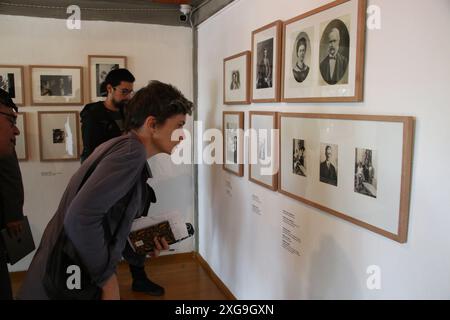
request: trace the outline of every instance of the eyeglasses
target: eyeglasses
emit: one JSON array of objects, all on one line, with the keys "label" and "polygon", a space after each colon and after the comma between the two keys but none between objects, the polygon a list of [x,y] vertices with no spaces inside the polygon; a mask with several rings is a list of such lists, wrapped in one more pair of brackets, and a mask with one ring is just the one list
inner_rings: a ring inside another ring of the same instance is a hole
[{"label": "eyeglasses", "polygon": [[131,90],[124,88],[113,87],[114,90],[120,90],[120,93],[125,96],[130,95],[131,95],[135,92],[132,90]]},{"label": "eyeglasses", "polygon": [[15,115],[2,112],[0,112],[0,114],[1,114],[7,117],[12,126],[16,126],[17,122],[17,116]]}]

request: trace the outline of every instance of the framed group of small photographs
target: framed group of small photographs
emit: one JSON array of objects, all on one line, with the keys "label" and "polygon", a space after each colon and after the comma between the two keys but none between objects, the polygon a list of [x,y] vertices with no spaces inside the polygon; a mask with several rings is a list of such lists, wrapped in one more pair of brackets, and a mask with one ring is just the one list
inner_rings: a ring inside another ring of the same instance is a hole
[{"label": "framed group of small photographs", "polygon": [[279,117],[280,137],[280,153],[279,192],[399,242],[406,242],[409,205],[414,119],[409,117],[319,114],[280,113]]},{"label": "framed group of small photographs", "polygon": [[[234,100],[227,93],[227,88],[232,87],[233,79],[229,71],[224,67],[224,104],[249,104],[253,102],[349,102],[363,101],[363,85],[365,38],[366,0],[338,0],[283,22],[278,20],[252,32],[251,68],[242,66],[239,74],[242,78],[244,70],[252,70],[245,73],[246,78],[251,73],[251,98]],[[224,65],[231,57],[224,59]]]},{"label": "framed group of small photographs", "polygon": [[[248,143],[249,180],[262,186],[276,191],[401,243],[406,242],[407,238],[414,124],[414,118],[405,116],[385,116],[260,112],[250,111]],[[224,169],[241,177],[243,176],[243,134],[244,112],[224,112],[223,117],[224,151]]]}]

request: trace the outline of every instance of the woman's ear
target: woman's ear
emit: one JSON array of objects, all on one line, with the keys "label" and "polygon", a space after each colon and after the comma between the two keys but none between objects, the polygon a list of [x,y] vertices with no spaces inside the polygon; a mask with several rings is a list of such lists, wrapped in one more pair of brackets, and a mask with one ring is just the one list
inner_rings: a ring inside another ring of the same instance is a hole
[{"label": "woman's ear", "polygon": [[156,119],[156,118],[152,116],[148,116],[145,121],[144,124],[145,127],[152,130],[156,129],[157,124]]}]

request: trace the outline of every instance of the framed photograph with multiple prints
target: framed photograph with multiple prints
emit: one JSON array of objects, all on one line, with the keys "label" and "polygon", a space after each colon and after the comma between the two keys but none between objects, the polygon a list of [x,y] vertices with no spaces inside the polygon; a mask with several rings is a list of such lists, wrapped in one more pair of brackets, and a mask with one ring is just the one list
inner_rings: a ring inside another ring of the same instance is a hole
[{"label": "framed photograph with multiple prints", "polygon": [[251,55],[249,51],[247,51],[225,58],[223,62],[223,103],[227,105],[235,105],[250,104],[250,57]]},{"label": "framed photograph with multiple prints", "polygon": [[345,102],[362,101],[363,97],[364,54],[365,46],[366,0],[338,0],[288,20],[283,25],[283,51],[282,102]]},{"label": "framed photograph with multiple prints", "polygon": [[89,87],[89,98],[91,102],[99,101],[100,100],[104,100],[106,95],[106,88],[103,84],[105,80],[107,74],[114,69],[125,68],[127,67],[127,56],[97,55],[89,55],[88,58]]},{"label": "framed photograph with multiple prints", "polygon": [[20,136],[16,136],[16,144],[15,148],[18,160],[23,161],[24,161],[28,160],[28,156],[27,135],[27,127],[26,123],[27,121],[26,117],[26,113],[19,112],[18,114],[17,112],[17,121],[16,125],[20,132]]},{"label": "framed photograph with multiple prints", "polygon": [[280,92],[281,86],[280,82],[281,68],[282,31],[282,21],[278,20],[260,28],[252,32],[252,102],[276,102],[280,101]]},{"label": "framed photograph with multiple prints", "polygon": [[244,112],[223,112],[223,130],[222,132],[224,141],[223,144],[223,169],[240,177],[243,176],[244,167],[243,162],[244,156],[243,152],[244,148]]},{"label": "framed photograph with multiple prints", "polygon": [[260,185],[275,191],[277,190],[278,180],[278,170],[279,166],[278,159],[278,134],[277,125],[278,121],[276,112],[262,112],[251,111],[249,121],[250,135],[249,146],[249,180]]},{"label": "framed photograph with multiple prints", "polygon": [[414,123],[414,118],[410,117],[354,115],[283,113],[279,115],[280,141],[280,159],[279,192],[326,212],[404,244],[407,239]]},{"label": "framed photograph with multiple prints", "polygon": [[21,106],[25,104],[24,83],[24,66],[6,65],[0,65],[0,88],[9,93],[10,96],[16,105]]},{"label": "framed photograph with multiple prints", "polygon": [[38,106],[50,106],[54,105],[58,106],[65,105],[83,105],[84,101],[83,92],[83,68],[76,66],[30,66],[31,74],[31,104]]},{"label": "framed photograph with multiple prints", "polygon": [[79,145],[79,117],[78,112],[74,111],[50,112],[44,111],[46,112],[38,112],[39,145],[40,149],[40,161],[74,161],[79,160],[80,156]]}]

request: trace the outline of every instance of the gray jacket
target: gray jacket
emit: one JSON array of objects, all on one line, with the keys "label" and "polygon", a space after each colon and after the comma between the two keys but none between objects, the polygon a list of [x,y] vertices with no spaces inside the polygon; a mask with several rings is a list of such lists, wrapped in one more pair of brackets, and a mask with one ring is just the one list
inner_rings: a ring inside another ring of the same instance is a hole
[{"label": "gray jacket", "polygon": [[[61,231],[63,226],[68,236],[72,241],[95,282],[101,287],[114,272],[121,257],[134,219],[142,215],[145,205],[146,180],[152,176],[147,161],[146,150],[134,133],[129,133],[123,136],[109,140],[98,147],[72,177],[64,193],[57,211],[45,229],[40,245],[34,257],[18,295],[17,299],[48,299],[42,284],[48,257]],[[111,235],[118,225],[122,212],[125,216],[117,233],[116,242],[110,246],[104,228],[109,226]],[[90,167],[99,158],[101,159],[93,172],[78,192],[77,191]],[[132,191],[128,206],[124,206],[120,201],[132,188]]]}]

